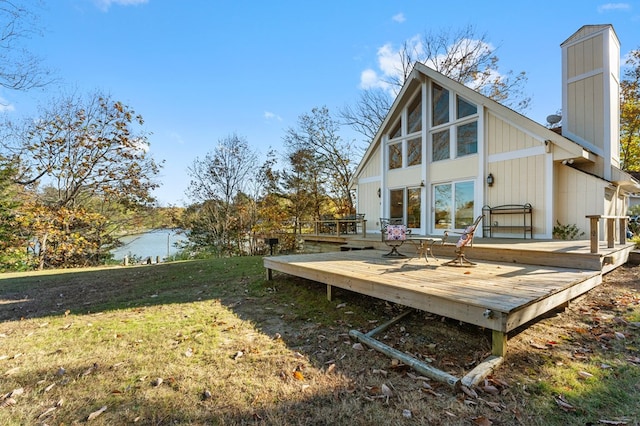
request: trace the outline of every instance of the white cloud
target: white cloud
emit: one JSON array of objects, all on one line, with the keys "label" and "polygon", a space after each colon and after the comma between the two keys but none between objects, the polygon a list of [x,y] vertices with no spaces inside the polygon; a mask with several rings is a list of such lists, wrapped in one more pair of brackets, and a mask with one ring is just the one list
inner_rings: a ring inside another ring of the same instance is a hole
[{"label": "white cloud", "polygon": [[0,98],[0,113],[5,112],[10,112],[15,110],[15,107],[10,102],[5,99],[1,97]]},{"label": "white cloud", "polygon": [[[405,42],[402,46],[395,48],[392,44],[388,43],[379,48],[377,52],[378,70],[369,68],[362,71],[360,79],[360,88],[367,89],[379,88],[388,91],[391,96],[397,95],[398,87],[388,83],[391,81],[402,81],[403,77],[402,72],[403,72],[400,51],[406,48],[413,60],[425,58],[424,40],[422,36],[416,35]],[[465,39],[459,41],[456,45],[457,49],[465,48],[454,52],[443,52],[439,57],[434,59],[437,62],[441,62],[448,56],[462,56],[467,52],[475,51],[478,43],[482,43],[477,50],[487,51],[491,52],[495,49],[491,44],[483,43],[479,40]],[[474,89],[478,88],[480,81],[472,81],[465,84]],[[438,69],[433,62],[427,62],[426,65],[434,69]],[[501,75],[494,71],[494,77],[498,77]],[[454,46],[450,46],[447,50],[451,50]],[[449,76],[456,79],[455,75]]]},{"label": "white cloud", "polygon": [[631,9],[631,5],[627,3],[608,3],[598,6],[598,11],[599,13],[603,13],[611,11],[623,10],[624,11],[629,10]]},{"label": "white cloud", "polygon": [[93,0],[97,7],[103,11],[107,11],[112,5],[127,6],[134,6],[148,3],[151,0]]},{"label": "white cloud", "polygon": [[399,23],[403,23],[406,19],[403,13],[399,13],[395,15],[392,18],[393,21]]},{"label": "white cloud", "polygon": [[179,145],[183,145],[185,144],[184,140],[180,134],[176,132],[171,132],[169,135],[169,137],[173,140]]},{"label": "white cloud", "polygon": [[274,113],[266,111],[264,113],[264,118],[270,121],[273,120],[282,121],[282,118],[278,115]]}]

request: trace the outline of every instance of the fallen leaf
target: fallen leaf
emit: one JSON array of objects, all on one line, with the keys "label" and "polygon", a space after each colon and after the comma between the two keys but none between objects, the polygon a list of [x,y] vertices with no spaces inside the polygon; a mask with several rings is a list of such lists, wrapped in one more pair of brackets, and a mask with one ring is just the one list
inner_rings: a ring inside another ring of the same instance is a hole
[{"label": "fallen leaf", "polygon": [[498,395],[500,392],[498,388],[492,385],[484,385],[482,388],[483,391],[493,395]]},{"label": "fallen leaf", "polygon": [[562,395],[560,395],[554,398],[557,405],[563,410],[568,412],[571,411],[575,411],[575,407],[574,407],[566,401]]},{"label": "fallen leaf", "polygon": [[393,395],[391,388],[389,388],[386,384],[382,384],[381,389],[382,394],[388,398],[392,397]]},{"label": "fallen leaf", "polygon": [[38,419],[41,419],[49,415],[58,408],[54,406],[55,407],[51,407],[46,410],[38,416]]},{"label": "fallen leaf", "polygon": [[93,412],[88,416],[87,421],[91,421],[93,420],[102,414],[107,408],[107,406],[104,406],[100,408],[100,409]]},{"label": "fallen leaf", "polygon": [[360,343],[356,343],[351,347],[355,350],[359,350],[360,351],[364,350],[364,348],[362,344]]},{"label": "fallen leaf", "polygon": [[493,422],[489,419],[483,416],[481,416],[472,419],[474,423],[475,424],[481,426],[489,426],[493,424]]},{"label": "fallen leaf", "polygon": [[462,391],[468,396],[474,398],[478,398],[478,396],[476,392],[472,389],[466,386],[462,385],[461,388]]},{"label": "fallen leaf", "polygon": [[0,400],[5,400],[3,399],[11,398],[15,396],[22,395],[24,392],[24,388],[17,388],[12,391],[6,394],[0,398]]},{"label": "fallen leaf", "polygon": [[304,381],[304,376],[301,371],[297,370],[293,372],[293,375],[294,379],[302,381],[303,379]]},{"label": "fallen leaf", "polygon": [[14,405],[18,402],[14,399],[9,397],[5,399],[0,402],[0,408],[1,408]]},{"label": "fallen leaf", "polygon": [[580,377],[585,379],[593,377],[594,376],[590,373],[583,371],[581,371],[577,373]]},{"label": "fallen leaf", "polygon": [[335,365],[333,362],[332,365],[331,363],[325,372],[325,374],[329,374],[335,369]]},{"label": "fallen leaf", "polygon": [[159,377],[152,381],[152,385],[156,387],[161,385],[163,383],[163,379]]}]

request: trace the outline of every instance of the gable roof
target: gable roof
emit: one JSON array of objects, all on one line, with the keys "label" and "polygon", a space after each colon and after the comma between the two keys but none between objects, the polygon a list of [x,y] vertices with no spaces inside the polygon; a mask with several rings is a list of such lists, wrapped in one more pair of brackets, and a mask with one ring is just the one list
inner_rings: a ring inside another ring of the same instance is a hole
[{"label": "gable roof", "polygon": [[364,166],[380,144],[383,136],[388,129],[395,121],[402,108],[410,99],[418,85],[427,79],[435,82],[459,94],[468,100],[491,111],[509,121],[538,136],[541,141],[549,141],[563,150],[563,155],[569,158],[583,159],[585,161],[594,161],[594,155],[581,146],[523,115],[454,80],[443,74],[421,63],[417,62],[394,101],[389,111],[365,153],[354,174],[356,178]]}]

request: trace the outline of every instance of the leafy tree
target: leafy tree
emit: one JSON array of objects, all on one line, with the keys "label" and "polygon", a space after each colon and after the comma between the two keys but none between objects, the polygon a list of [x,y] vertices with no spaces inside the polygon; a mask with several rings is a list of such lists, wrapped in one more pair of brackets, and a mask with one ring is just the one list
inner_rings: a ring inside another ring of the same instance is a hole
[{"label": "leafy tree", "polygon": [[87,266],[101,264],[108,255],[104,248],[113,241],[104,231],[107,224],[107,218],[97,213],[91,213],[82,208],[58,207],[40,204],[31,204],[22,209],[16,220],[18,227],[22,229],[24,234],[29,236],[27,242],[30,255],[34,259],[38,269]]},{"label": "leafy tree", "polygon": [[249,183],[253,180],[257,162],[257,154],[251,149],[245,139],[233,134],[219,141],[215,151],[207,154],[203,159],[196,158],[188,170],[191,180],[189,188],[190,195],[198,204],[192,208],[187,210],[186,219],[186,224],[195,238],[199,238],[197,244],[201,246],[214,245],[217,255],[223,255],[235,253],[239,238],[234,202],[240,195],[246,193]]},{"label": "leafy tree", "polygon": [[625,71],[621,84],[621,135],[620,139],[621,169],[628,171],[640,171],[640,49],[630,51],[626,64],[630,67]]},{"label": "leafy tree", "polygon": [[[321,176],[316,176],[311,184],[315,184],[315,188],[309,196],[316,199],[315,215],[319,216],[319,207],[316,202],[322,195],[321,191],[324,190],[331,198],[339,214],[349,214],[354,213],[354,206],[349,184],[352,178],[355,167],[356,148],[353,142],[344,141],[338,134],[340,124],[331,117],[329,111],[325,106],[321,108],[313,108],[310,114],[304,114],[299,117],[297,128],[289,128],[284,138],[284,142],[290,152],[289,159],[295,171],[298,162],[312,173],[315,168]],[[299,175],[301,170],[293,173]],[[320,188],[321,183],[325,188]]]},{"label": "leafy tree", "polygon": [[445,30],[435,33],[427,33],[421,38],[417,37],[405,42],[397,53],[396,66],[383,77],[378,86],[364,89],[355,106],[347,106],[340,111],[340,117],[345,124],[349,125],[368,139],[372,140],[389,110],[393,101],[392,96],[398,92],[410,74],[416,62],[420,62],[441,73],[481,93],[518,111],[527,110],[531,99],[523,93],[523,87],[527,79],[525,72],[515,74],[511,71],[504,73],[499,72],[499,60],[495,53],[495,49],[489,42],[486,34],[477,34],[473,26],[469,25],[455,32]]},{"label": "leafy tree", "polygon": [[148,155],[149,145],[147,134],[141,129],[144,119],[127,106],[107,95],[95,93],[85,98],[70,96],[53,102],[49,108],[43,110],[37,120],[28,121],[19,137],[17,143],[22,149],[22,159],[32,176],[40,177],[55,190],[48,193],[52,198],[47,202],[71,208],[82,205],[91,198],[135,204],[152,203],[151,191],[159,185],[152,180],[162,167]]}]

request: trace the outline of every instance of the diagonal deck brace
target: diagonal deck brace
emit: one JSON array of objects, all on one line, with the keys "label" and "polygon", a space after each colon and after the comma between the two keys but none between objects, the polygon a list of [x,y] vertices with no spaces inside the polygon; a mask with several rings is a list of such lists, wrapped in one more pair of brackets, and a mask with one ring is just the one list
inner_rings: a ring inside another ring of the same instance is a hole
[{"label": "diagonal deck brace", "polygon": [[438,369],[407,354],[391,347],[375,339],[373,336],[385,330],[413,312],[413,310],[408,310],[397,316],[367,333],[363,333],[356,330],[350,330],[349,335],[364,344],[390,357],[398,360],[423,375],[435,380],[446,383],[455,389],[459,389],[461,385],[471,387],[478,384],[503,362],[503,357],[499,356],[491,356],[477,366],[470,372],[461,379],[448,373]]}]

